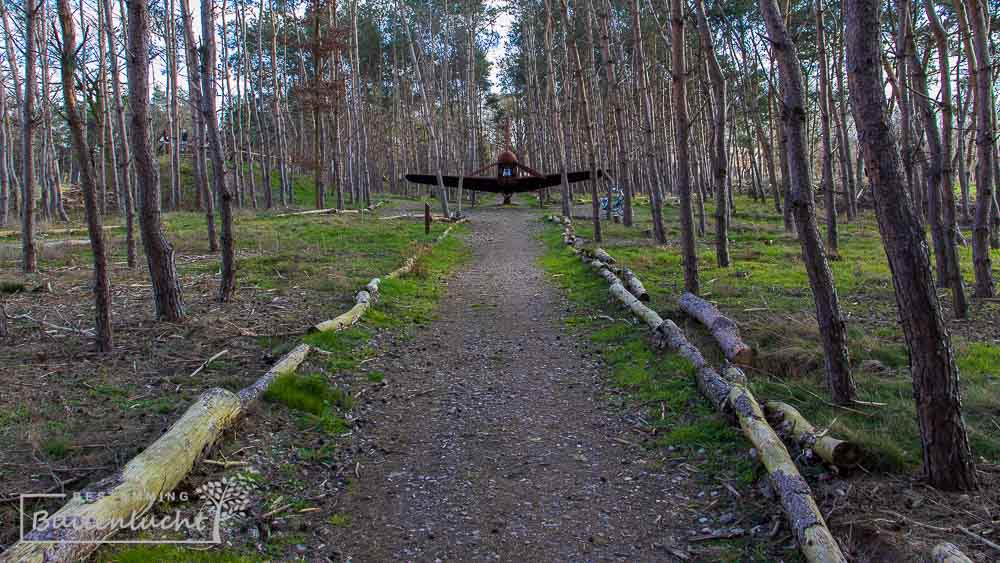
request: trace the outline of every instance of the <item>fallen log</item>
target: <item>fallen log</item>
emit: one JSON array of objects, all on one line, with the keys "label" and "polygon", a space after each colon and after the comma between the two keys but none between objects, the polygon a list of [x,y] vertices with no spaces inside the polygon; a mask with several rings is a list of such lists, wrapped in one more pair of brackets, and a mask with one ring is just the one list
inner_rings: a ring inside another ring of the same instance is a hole
[{"label": "fallen log", "polygon": [[698,320],[708,328],[722,350],[726,358],[738,364],[750,365],[754,355],[753,349],[741,340],[737,324],[726,317],[713,305],[707,301],[689,292],[685,292],[678,301],[681,309]]},{"label": "fallen log", "polygon": [[772,488],[780,500],[784,511],[804,556],[809,562],[843,562],[847,561],[829,530],[821,513],[812,496],[810,487],[801,475],[780,438],[766,420],[759,404],[750,392],[741,385],[733,385],[728,401],[738,419],[744,434],[755,446],[769,475]]},{"label": "fallen log", "polygon": [[605,264],[609,265],[615,264],[615,259],[608,253],[602,248],[599,247],[594,250],[594,254],[595,258]]},{"label": "fallen log", "polygon": [[824,432],[820,432],[802,416],[798,410],[784,402],[774,401],[767,401],[765,406],[766,411],[770,418],[779,422],[779,429],[787,431],[800,446],[811,450],[827,463],[841,467],[852,467],[858,464],[862,457],[862,451],[855,444],[832,437]]},{"label": "fallen log", "polygon": [[[378,278],[374,278],[369,283],[364,290],[359,291],[355,297],[355,305],[348,311],[338,316],[333,319],[324,321],[311,328],[308,332],[317,332],[338,331],[348,328],[358,322],[370,306],[373,296],[377,294],[380,281]],[[391,273],[388,277],[393,277]]]},{"label": "fallen log", "polygon": [[947,542],[943,542],[935,546],[932,551],[932,561],[935,563],[972,563],[972,560],[967,557],[958,547],[951,543]]},{"label": "fallen log", "polygon": [[[88,234],[88,230],[85,226],[80,228],[67,228],[55,229],[44,231],[40,231],[36,232],[36,235],[46,236],[47,235],[61,235],[84,234]],[[21,232],[17,230],[5,230],[0,232],[0,238],[21,238]],[[106,225],[101,228],[106,231],[108,230],[121,229],[121,225]]]},{"label": "fallen log", "polygon": [[[611,285],[611,292],[652,328],[657,343],[666,346],[689,361],[696,368],[696,380],[699,390],[719,412],[736,418],[743,433],[758,451],[768,473],[773,489],[779,498],[784,512],[806,559],[814,563],[846,563],[846,559],[829,530],[819,509],[812,497],[810,488],[799,472],[787,450],[774,430],[768,423],[758,402],[743,385],[726,379],[708,364],[699,350],[687,340],[680,328],[670,319],[663,320],[626,290],[605,263],[584,254],[583,260],[590,263]],[[726,369],[736,379],[742,378],[742,371]]]},{"label": "fallen log", "polygon": [[49,518],[51,522],[77,523],[69,526],[41,528],[29,532],[0,556],[0,562],[80,561],[85,559],[119,529],[114,523],[122,522],[124,528],[133,518],[137,523],[153,505],[155,500],[172,491],[227,428],[231,426],[264,391],[278,375],[296,369],[308,354],[309,346],[302,344],[284,357],[252,385],[237,393],[217,388],[205,391],[163,435],[114,474],[100,481],[74,497]]},{"label": "fallen log", "polygon": [[360,209],[348,209],[328,208],[277,214],[272,216],[281,218],[297,216],[321,215],[330,214],[354,214],[372,212],[385,204],[384,200],[366,208]]},{"label": "fallen log", "polygon": [[646,302],[650,301],[650,297],[639,278],[628,268],[621,267],[619,273],[626,287],[635,297],[641,301]]}]

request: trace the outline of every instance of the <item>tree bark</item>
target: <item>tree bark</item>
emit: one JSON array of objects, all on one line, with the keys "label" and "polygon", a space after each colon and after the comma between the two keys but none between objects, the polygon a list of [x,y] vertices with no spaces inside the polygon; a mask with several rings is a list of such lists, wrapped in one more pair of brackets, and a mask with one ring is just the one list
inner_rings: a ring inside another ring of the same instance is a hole
[{"label": "tree bark", "polygon": [[97,352],[108,353],[113,349],[113,336],[111,310],[111,294],[102,221],[97,199],[96,179],[92,157],[86,134],[86,125],[77,103],[75,81],[77,46],[73,17],[68,0],[59,0],[58,6],[59,18],[62,30],[62,48],[61,71],[64,105],[77,162],[80,167],[82,188],[91,249],[93,253],[96,342]]},{"label": "tree bark", "polygon": [[[110,59],[110,72],[112,79],[112,90],[115,101],[115,112],[116,124],[119,134],[119,149],[117,179],[119,190],[119,198],[126,221],[126,235],[127,257],[129,268],[135,268],[137,263],[135,235],[135,207],[130,170],[132,159],[129,132],[126,128],[125,109],[119,74],[118,53],[114,31],[111,0],[103,0],[104,27]],[[148,122],[144,127],[148,133]],[[159,197],[156,202],[159,207]],[[130,89],[129,96],[133,94]]]},{"label": "tree bark", "polygon": [[754,354],[753,349],[742,341],[739,335],[739,329],[735,322],[725,316],[713,305],[707,301],[691,293],[684,293],[678,301],[680,308],[703,324],[712,334],[727,359],[741,365],[751,365]]},{"label": "tree bark", "polygon": [[150,20],[148,3],[142,0],[128,0],[128,47],[127,66],[132,133],[129,137],[135,161],[140,228],[152,285],[156,318],[170,322],[181,322],[184,318],[181,289],[175,263],[173,248],[165,236],[162,228],[158,164],[154,158],[150,140],[149,96],[150,92],[149,69],[149,56]]},{"label": "tree bark", "polygon": [[[33,273],[37,271],[37,259],[35,241],[35,196],[34,192],[35,180],[33,141],[35,118],[34,111],[37,76],[37,56],[36,31],[38,12],[35,0],[24,0],[25,26],[25,75],[21,122],[22,166],[22,267],[25,273]],[[11,60],[12,66],[17,63]]]},{"label": "tree bark", "polygon": [[914,393],[923,449],[924,470],[930,485],[947,490],[969,490],[977,487],[974,462],[962,416],[958,370],[955,363],[947,329],[944,325],[932,279],[927,247],[918,218],[906,191],[902,167],[895,139],[888,123],[879,66],[879,2],[875,0],[847,0],[845,7],[846,14],[848,75],[852,106],[867,170],[875,195],[876,212],[883,242],[890,264],[900,319],[909,350]]},{"label": "tree bark", "polygon": [[[939,267],[940,284],[950,288],[952,292],[953,312],[956,318],[966,318],[968,314],[968,304],[958,256],[957,241],[959,235],[956,218],[952,156],[952,128],[953,118],[949,53],[947,36],[931,0],[924,0],[924,6],[937,49],[940,78],[941,100],[941,122],[940,143],[935,143],[936,131],[935,119],[928,96],[926,77],[921,66],[915,76],[918,81],[918,93],[921,109],[924,115],[928,145],[932,153],[932,170],[936,164],[940,172],[939,182],[928,186],[930,203],[934,208],[930,214],[932,232],[936,230],[936,250]],[[915,55],[910,62],[916,62]]]},{"label": "tree bark", "polygon": [[645,64],[642,36],[640,30],[639,0],[633,0],[632,7],[634,52],[635,73],[638,90],[637,94],[641,99],[644,122],[643,130],[649,175],[651,181],[650,194],[650,202],[654,240],[660,244],[665,244],[666,236],[662,216],[661,178],[656,159],[654,133],[655,119],[653,115],[652,101],[649,89],[649,79]]},{"label": "tree bark", "polygon": [[202,45],[201,50],[202,113],[207,133],[213,168],[213,185],[219,208],[221,223],[221,231],[220,235],[222,268],[218,298],[220,302],[229,302],[236,287],[235,275],[236,271],[234,231],[232,210],[233,194],[227,179],[227,173],[216,111],[216,47],[214,9],[214,0],[201,0]]},{"label": "tree bark", "polygon": [[785,135],[791,193],[786,205],[792,208],[802,248],[803,258],[812,289],[816,308],[816,315],[822,337],[828,382],[834,402],[844,404],[852,402],[856,395],[856,388],[851,375],[846,336],[846,324],[840,311],[836,288],[817,226],[811,186],[808,154],[804,131],[806,119],[800,64],[775,0],[760,0],[760,6],[779,67],[782,95],[782,127]]},{"label": "tree bark", "polygon": [[213,253],[219,251],[215,220],[215,209],[214,198],[208,184],[208,171],[204,148],[206,144],[205,120],[202,108],[202,87],[200,83],[200,67],[198,51],[194,38],[193,23],[193,14],[188,0],[180,0],[186,52],[185,62],[187,67],[189,104],[195,129],[194,140],[190,143],[194,169],[194,187],[205,212],[209,251]]},{"label": "tree bark", "polygon": [[815,0],[815,16],[817,35],[817,54],[819,70],[818,91],[818,99],[820,108],[821,164],[821,188],[824,193],[827,228],[827,246],[833,254],[837,254],[839,243],[837,224],[837,212],[832,169],[832,151],[830,117],[830,103],[828,69],[826,48],[823,0]]},{"label": "tree bark", "polygon": [[980,0],[967,0],[972,39],[976,60],[969,59],[970,68],[976,66],[975,104],[977,161],[975,172],[976,178],[976,205],[972,235],[973,265],[975,277],[975,296],[981,298],[995,297],[995,285],[993,281],[990,251],[991,219],[992,219],[995,143],[993,132],[992,58],[989,48],[988,6]]},{"label": "tree bark", "polygon": [[[706,15],[703,0],[694,0],[703,56],[707,59],[708,73],[712,85],[713,105],[713,132],[711,156],[713,181],[716,198],[716,253],[718,267],[729,267],[730,257],[728,237],[729,223],[728,209],[730,205],[726,184],[728,169],[727,153],[725,147],[726,137],[727,105],[726,82],[717,57]],[[679,50],[675,37],[672,49]],[[681,57],[684,52],[681,46]]]}]

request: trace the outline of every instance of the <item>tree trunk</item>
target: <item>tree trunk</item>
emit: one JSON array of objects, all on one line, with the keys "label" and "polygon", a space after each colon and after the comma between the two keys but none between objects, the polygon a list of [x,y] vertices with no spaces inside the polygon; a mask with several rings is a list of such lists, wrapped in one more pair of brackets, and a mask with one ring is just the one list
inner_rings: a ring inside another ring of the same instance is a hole
[{"label": "tree trunk", "polygon": [[828,383],[834,401],[839,404],[851,403],[856,397],[856,388],[851,375],[846,336],[846,324],[841,314],[835,285],[817,225],[811,186],[808,155],[804,129],[806,119],[800,63],[775,0],[760,0],[760,6],[779,67],[782,90],[782,126],[785,134],[791,192],[786,205],[792,208],[802,247],[803,259],[809,278],[815,302],[817,319],[823,343]]},{"label": "tree trunk", "polygon": [[915,400],[923,447],[924,471],[931,485],[946,490],[969,490],[977,487],[974,462],[961,412],[959,380],[948,333],[944,325],[932,279],[927,249],[920,223],[907,195],[898,149],[888,122],[879,67],[879,2],[875,0],[849,0],[845,2],[849,83],[852,106],[867,170],[873,187],[880,231],[891,268],[900,319],[909,350]]},{"label": "tree trunk", "polygon": [[[112,79],[112,90],[115,101],[115,121],[119,135],[119,148],[117,179],[119,190],[119,198],[126,221],[126,240],[128,265],[131,269],[137,266],[136,245],[134,233],[135,211],[131,178],[129,169],[132,162],[130,139],[130,133],[126,128],[124,101],[120,82],[118,58],[112,13],[112,8],[110,0],[103,0],[104,22],[104,27],[110,59],[110,72]],[[147,121],[144,128],[148,132],[149,125]],[[155,204],[159,206],[158,196]]]},{"label": "tree trunk", "polygon": [[[566,27],[566,48],[570,51],[575,70],[576,80],[579,90],[586,130],[585,141],[586,139],[587,161],[590,172],[591,198],[593,233],[595,242],[601,242],[600,204],[599,200],[597,172],[597,153],[595,129],[592,118],[590,98],[590,89],[583,71],[575,36],[572,30],[576,15],[574,13],[574,20],[570,20],[567,0],[561,0],[564,23]],[[613,202],[608,199],[609,213]]]},{"label": "tree trunk", "polygon": [[819,71],[818,94],[821,122],[821,188],[824,192],[827,226],[827,246],[833,254],[837,254],[839,243],[838,236],[836,200],[834,190],[832,163],[832,151],[830,119],[830,103],[828,69],[826,50],[823,0],[815,0],[815,16],[817,35],[817,52]]},{"label": "tree trunk", "polygon": [[[728,239],[729,221],[728,209],[730,204],[726,184],[728,168],[727,154],[725,147],[726,139],[727,99],[725,78],[716,55],[711,33],[705,12],[703,0],[694,0],[703,56],[707,59],[708,73],[712,85],[713,105],[713,134],[711,155],[713,183],[716,196],[716,253],[718,267],[727,267],[731,264]],[[675,42],[671,47],[676,51],[679,47]],[[678,137],[678,148],[680,148],[680,137]],[[678,158],[683,154],[678,150]],[[680,47],[682,57],[684,48]]]},{"label": "tree trunk", "polygon": [[975,296],[981,298],[992,298],[995,294],[990,253],[991,218],[993,201],[994,146],[993,125],[992,59],[989,47],[988,6],[979,0],[968,0],[968,15],[972,32],[975,60],[969,59],[969,68],[976,67],[976,144],[977,148],[976,181],[976,207],[972,235],[973,265],[975,277]]},{"label": "tree trunk", "polygon": [[180,0],[184,33],[188,82],[188,94],[192,118],[195,128],[195,138],[191,145],[192,158],[194,162],[194,188],[204,208],[209,246],[209,251],[213,253],[219,251],[215,222],[215,208],[214,199],[208,184],[208,171],[204,149],[206,144],[205,121],[202,109],[202,87],[199,80],[200,70],[198,50],[195,44],[193,26],[193,14],[188,0]]},{"label": "tree trunk", "polygon": [[64,105],[77,162],[80,167],[82,188],[91,249],[93,254],[96,339],[97,352],[108,353],[113,349],[113,337],[111,311],[111,294],[102,220],[97,200],[96,180],[92,158],[86,134],[86,124],[77,105],[75,77],[77,40],[69,0],[59,0],[58,8],[62,34],[62,52],[61,69]]},{"label": "tree trunk", "polygon": [[[953,311],[956,318],[965,318],[968,314],[968,307],[958,254],[957,244],[958,232],[956,221],[952,159],[952,107],[950,67],[947,36],[931,1],[924,0],[924,6],[937,48],[940,77],[941,99],[941,126],[940,143],[936,143],[937,130],[934,113],[929,102],[925,73],[921,64],[915,73],[921,110],[924,115],[926,135],[931,153],[931,169],[938,168],[940,180],[929,185],[930,219],[935,239],[935,257],[939,265],[939,284],[952,289]],[[915,54],[911,59],[911,63],[917,63]]]},{"label": "tree trunk", "polygon": [[[35,0],[24,0],[25,26],[25,75],[21,122],[22,150],[22,266],[25,273],[33,273],[37,271],[37,261],[35,241],[35,219],[34,215],[35,197],[34,191],[35,179],[33,141],[35,118],[34,111],[37,76],[37,46],[35,37],[38,13]],[[11,65],[16,65],[16,61],[11,61]]]},{"label": "tree trunk", "polygon": [[229,302],[235,289],[235,246],[232,210],[233,194],[227,179],[227,174],[218,122],[216,115],[216,47],[214,9],[214,0],[201,0],[202,45],[201,50],[202,112],[208,136],[208,142],[212,157],[214,191],[218,201],[220,217],[222,223],[220,236],[222,260],[221,276],[218,298],[220,302]]},{"label": "tree trunk", "polygon": [[155,160],[150,141],[149,96],[150,92],[149,69],[149,51],[150,23],[148,3],[142,0],[128,0],[128,49],[127,66],[132,133],[129,137],[134,152],[139,208],[140,228],[152,284],[156,318],[170,322],[181,322],[184,318],[182,296],[174,258],[174,251],[162,230],[158,164]]},{"label": "tree trunk", "polygon": [[[697,255],[691,201],[689,142],[689,131],[690,125],[687,108],[686,75],[686,67],[684,47],[684,18],[681,0],[671,0],[670,22],[671,36],[671,56],[672,96],[674,123],[675,145],[677,164],[676,183],[680,201],[682,250],[685,275],[685,290],[698,296],[700,292],[698,274]],[[723,236],[725,256],[719,256],[720,265],[728,265],[728,244]],[[724,194],[721,198],[721,213],[729,213]],[[717,113],[724,115],[724,107],[717,107]],[[720,211],[717,207],[716,215],[718,220]],[[721,179],[716,169],[716,180]]]},{"label": "tree trunk", "polygon": [[642,105],[644,124],[644,142],[647,155],[647,164],[652,185],[650,189],[650,203],[654,241],[660,244],[666,244],[666,235],[662,217],[661,178],[656,159],[655,148],[656,144],[653,133],[655,121],[649,89],[649,80],[644,59],[642,36],[640,30],[639,0],[633,0],[632,8],[635,74],[638,88],[637,94]]}]

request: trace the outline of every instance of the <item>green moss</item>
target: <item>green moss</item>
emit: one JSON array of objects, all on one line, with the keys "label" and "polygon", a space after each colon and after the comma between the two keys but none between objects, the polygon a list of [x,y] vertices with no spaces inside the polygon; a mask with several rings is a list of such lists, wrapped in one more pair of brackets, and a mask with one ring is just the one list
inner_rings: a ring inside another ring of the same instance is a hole
[{"label": "green moss", "polygon": [[350,515],[345,513],[335,513],[329,517],[327,521],[331,526],[340,528],[347,527],[351,525],[352,519]]},{"label": "green moss", "polygon": [[100,561],[110,563],[145,563],[149,562],[170,563],[251,563],[260,560],[256,557],[246,556],[230,550],[211,551],[195,550],[182,547],[166,545],[143,545],[108,549],[99,556]]},{"label": "green moss", "polygon": [[[862,465],[871,470],[910,474],[919,468],[922,459],[911,383],[908,376],[909,356],[898,324],[891,275],[874,217],[868,212],[851,223],[841,223],[839,259],[830,261],[842,308],[848,320],[848,343],[861,400],[885,404],[875,407],[840,408],[829,405],[820,335],[814,316],[814,305],[797,238],[784,233],[781,217],[767,204],[740,197],[736,203],[730,238],[733,267],[716,267],[712,236],[700,237],[697,246],[703,293],[740,325],[742,336],[758,350],[750,386],[760,400],[783,400],[797,407],[817,426],[861,445],[867,456]],[[1000,427],[996,424],[1000,370],[1000,347],[994,343],[968,341],[958,335],[953,339],[956,361],[960,369],[965,419],[974,453],[991,461],[1000,460]],[[679,249],[673,244],[653,246],[648,245],[649,209],[638,208],[635,227],[604,223],[605,248],[640,275],[652,297],[651,307],[682,322],[684,318],[675,305],[684,285]],[[591,292],[591,284],[572,276],[588,269],[566,251],[546,256],[546,263],[572,278],[572,293]],[[716,344],[704,328],[692,321],[681,327],[712,363],[722,360]],[[605,328],[596,338],[603,347],[613,342],[625,328]],[[971,249],[960,248],[964,276],[972,283]],[[666,225],[677,225],[678,209],[667,205],[663,213]],[[641,375],[631,368],[623,374],[626,383],[644,385]],[[595,308],[608,298],[599,292],[580,302]],[[704,440],[712,435],[686,428],[681,438]],[[591,237],[589,221],[575,224],[579,235]],[[551,227],[546,231],[547,240],[558,242],[558,229]],[[589,277],[604,290],[604,281],[589,273]],[[980,306],[992,312],[993,304],[983,302]],[[882,367],[868,365],[865,360],[877,360]],[[714,210],[709,204],[705,212],[710,216]]]},{"label": "green moss", "polygon": [[265,401],[280,403],[293,409],[319,416],[325,413],[333,406],[349,411],[353,406],[353,399],[348,392],[330,385],[326,377],[321,374],[299,374],[291,372],[280,375],[265,392],[264,397]]},{"label": "green moss", "polygon": [[71,445],[68,439],[64,435],[48,437],[41,445],[42,450],[50,459],[57,460],[62,459],[68,456],[71,448]]}]

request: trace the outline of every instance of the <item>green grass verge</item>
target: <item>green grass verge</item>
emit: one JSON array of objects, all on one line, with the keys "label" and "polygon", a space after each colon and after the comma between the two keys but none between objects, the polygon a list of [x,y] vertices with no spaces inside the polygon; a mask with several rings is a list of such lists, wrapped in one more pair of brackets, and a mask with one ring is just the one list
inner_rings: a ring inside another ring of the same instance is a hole
[{"label": "green grass verge", "polygon": [[[716,267],[713,237],[708,235],[697,240],[703,294],[740,325],[742,336],[759,350],[755,369],[748,370],[752,389],[760,400],[783,400],[795,406],[818,427],[829,427],[834,434],[857,442],[866,452],[866,469],[909,474],[920,468],[921,451],[908,365],[908,355],[897,319],[892,281],[874,217],[868,212],[852,223],[841,222],[839,258],[830,261],[843,311],[847,317],[849,345],[860,399],[886,406],[848,410],[828,404],[820,336],[815,320],[812,295],[802,260],[798,238],[786,234],[771,204],[739,197],[733,218],[730,242],[733,265],[729,268]],[[1000,312],[999,303],[977,302],[972,323],[951,323],[956,360],[960,369],[964,411],[974,454],[995,463],[1000,459],[1000,398],[1000,345],[984,334],[983,327],[990,325]],[[678,244],[678,207],[666,206],[664,212],[669,241],[663,247],[651,246],[646,231],[651,227],[648,208],[638,208],[635,228],[604,223],[605,248],[640,276],[652,296],[651,306],[666,316],[684,320],[675,301],[683,290],[683,272]],[[692,321],[682,328],[710,361],[722,360],[715,343],[702,326]],[[969,285],[972,281],[971,249],[961,248],[963,272]],[[585,238],[593,236],[589,221],[577,221],[576,231]],[[946,316],[950,315],[949,295],[941,290]],[[1000,251],[993,251],[993,260],[1000,260]],[[707,205],[706,215],[711,218],[714,210]]]}]

